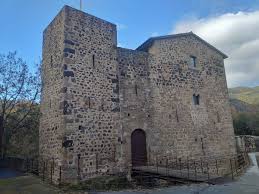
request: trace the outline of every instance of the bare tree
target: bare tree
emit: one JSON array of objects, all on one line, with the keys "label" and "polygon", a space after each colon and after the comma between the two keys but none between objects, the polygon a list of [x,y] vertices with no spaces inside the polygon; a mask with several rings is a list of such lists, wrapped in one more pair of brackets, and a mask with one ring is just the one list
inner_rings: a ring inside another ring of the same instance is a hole
[{"label": "bare tree", "polygon": [[[3,157],[5,152],[6,138],[6,133],[8,122],[12,122],[13,130],[18,130],[27,116],[28,116],[33,106],[39,98],[40,90],[40,81],[39,70],[34,74],[30,73],[27,65],[21,58],[17,57],[16,52],[11,52],[6,55],[0,53],[0,146],[1,156]],[[17,116],[18,120],[10,119],[11,116],[15,111],[16,115],[18,111],[23,111],[22,117],[18,117]],[[22,106],[25,108],[16,108]]]}]

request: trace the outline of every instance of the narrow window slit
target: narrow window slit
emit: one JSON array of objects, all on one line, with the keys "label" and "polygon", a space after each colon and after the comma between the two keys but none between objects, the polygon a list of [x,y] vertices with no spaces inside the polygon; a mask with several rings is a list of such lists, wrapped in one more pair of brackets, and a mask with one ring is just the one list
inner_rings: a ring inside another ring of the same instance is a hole
[{"label": "narrow window slit", "polygon": [[199,105],[200,103],[200,95],[197,95],[193,94],[193,101],[194,105]]},{"label": "narrow window slit", "polygon": [[177,108],[176,110],[176,118],[177,122],[179,122],[179,118]]},{"label": "narrow window slit", "polygon": [[91,108],[91,99],[92,98],[88,97],[88,107]]},{"label": "narrow window slit", "polygon": [[92,65],[94,69],[95,67],[95,55],[92,55]]},{"label": "narrow window slit", "polygon": [[217,112],[217,120],[219,124],[221,122],[219,112]]}]

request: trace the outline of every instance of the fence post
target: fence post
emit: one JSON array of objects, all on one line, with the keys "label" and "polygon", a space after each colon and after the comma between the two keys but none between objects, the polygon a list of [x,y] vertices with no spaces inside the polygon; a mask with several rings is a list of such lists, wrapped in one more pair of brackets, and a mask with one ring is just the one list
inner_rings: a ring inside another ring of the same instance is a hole
[{"label": "fence post", "polygon": [[26,164],[27,172],[29,172],[29,160],[30,159],[26,158]]},{"label": "fence post", "polygon": [[157,174],[158,172],[158,160],[156,155],[156,162]]},{"label": "fence post", "polygon": [[207,168],[208,180],[210,179],[209,168],[209,163],[207,161]]},{"label": "fence post", "polygon": [[218,166],[218,162],[216,158],[216,165],[217,175],[219,175]]},{"label": "fence post", "polygon": [[234,160],[235,160],[235,164],[236,174],[238,174],[238,170],[237,157],[235,157]]},{"label": "fence post", "polygon": [[180,157],[180,166],[179,164],[180,168],[180,173],[182,177],[182,162]]},{"label": "fence post", "polygon": [[78,162],[77,165],[77,175],[79,180],[80,178],[80,154],[77,154],[78,159],[77,162]]},{"label": "fence post", "polygon": [[195,174],[195,179],[197,182],[197,173],[196,166],[196,162],[194,161]]},{"label": "fence post", "polygon": [[202,158],[200,159],[201,163],[201,171],[203,174],[203,165]]},{"label": "fence post", "polygon": [[168,159],[166,159],[166,177],[168,174]]},{"label": "fence post", "polygon": [[46,181],[48,178],[48,162],[47,160],[45,164],[46,166],[45,170],[46,174],[45,172]]},{"label": "fence post", "polygon": [[31,172],[33,172],[33,163],[34,165],[33,159],[31,159]]},{"label": "fence post", "polygon": [[59,187],[61,184],[61,175],[62,171],[60,170],[62,170],[60,165],[59,170]]},{"label": "fence post", "polygon": [[98,167],[99,169],[98,162],[98,153],[96,153],[96,173],[98,173]]},{"label": "fence post", "polygon": [[189,159],[187,157],[187,166],[188,176],[188,180],[189,178]]},{"label": "fence post", "polygon": [[52,182],[52,162],[51,164],[50,170],[50,174],[51,184]]},{"label": "fence post", "polygon": [[230,157],[230,164],[231,168],[232,180],[234,180],[234,177],[232,163],[232,159]]},{"label": "fence post", "polygon": [[44,182],[45,178],[45,161],[43,161],[43,178],[42,176]]}]

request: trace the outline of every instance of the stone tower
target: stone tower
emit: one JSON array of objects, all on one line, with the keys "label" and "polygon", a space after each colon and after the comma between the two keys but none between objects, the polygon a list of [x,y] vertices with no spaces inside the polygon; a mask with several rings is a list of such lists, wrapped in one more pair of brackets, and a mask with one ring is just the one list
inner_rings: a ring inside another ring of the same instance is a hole
[{"label": "stone tower", "polygon": [[43,85],[41,104],[42,117],[40,124],[40,155],[43,160],[48,160],[52,159],[62,167],[63,175],[65,179],[74,179],[78,176],[76,167],[78,158],[80,158],[82,171],[81,175],[94,173],[96,169],[96,158],[98,158],[100,169],[114,169],[109,167],[114,165],[116,148],[115,143],[118,131],[119,111],[119,95],[117,72],[116,49],[116,26],[110,23],[69,7],[65,6],[47,28],[44,32],[42,77]]},{"label": "stone tower", "polygon": [[[191,32],[180,34],[150,38],[135,50],[117,47],[117,33],[115,25],[70,7],[65,6],[46,29],[44,33],[42,76],[43,84],[41,104],[42,116],[40,122],[40,161],[55,163],[53,179],[59,181],[59,170],[62,170],[62,182],[72,182],[106,174],[127,173],[132,166],[159,164],[163,165],[165,160],[186,159],[200,160],[202,158],[226,157],[235,154],[235,143],[224,66],[224,60],[227,56],[205,41]],[[222,172],[228,168],[228,164],[222,163]]]}]

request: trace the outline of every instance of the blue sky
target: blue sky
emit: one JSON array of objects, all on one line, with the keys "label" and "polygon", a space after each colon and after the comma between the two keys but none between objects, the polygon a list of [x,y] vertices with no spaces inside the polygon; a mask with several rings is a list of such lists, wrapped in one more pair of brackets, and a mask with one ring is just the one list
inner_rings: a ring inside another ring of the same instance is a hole
[{"label": "blue sky", "polygon": [[[237,19],[237,13],[253,13],[259,10],[259,0],[84,0],[84,11],[109,21],[118,25],[118,43],[123,47],[134,49],[151,36],[164,35],[176,32],[187,31],[191,30],[199,32],[203,39],[207,37],[200,29],[194,26],[194,30],[188,27],[198,22],[205,22],[217,19],[227,14],[233,14]],[[25,59],[31,67],[38,61],[41,56],[42,38],[42,33],[45,28],[65,4],[79,8],[79,0],[6,0],[0,2],[0,22],[1,26],[0,37],[0,53],[17,50],[19,55]],[[259,80],[249,80],[232,84],[229,80],[231,86],[244,85],[253,86],[259,84]],[[225,47],[219,44],[220,49],[224,51],[229,51]],[[218,46],[217,42],[213,42],[214,38],[208,40]]]}]

